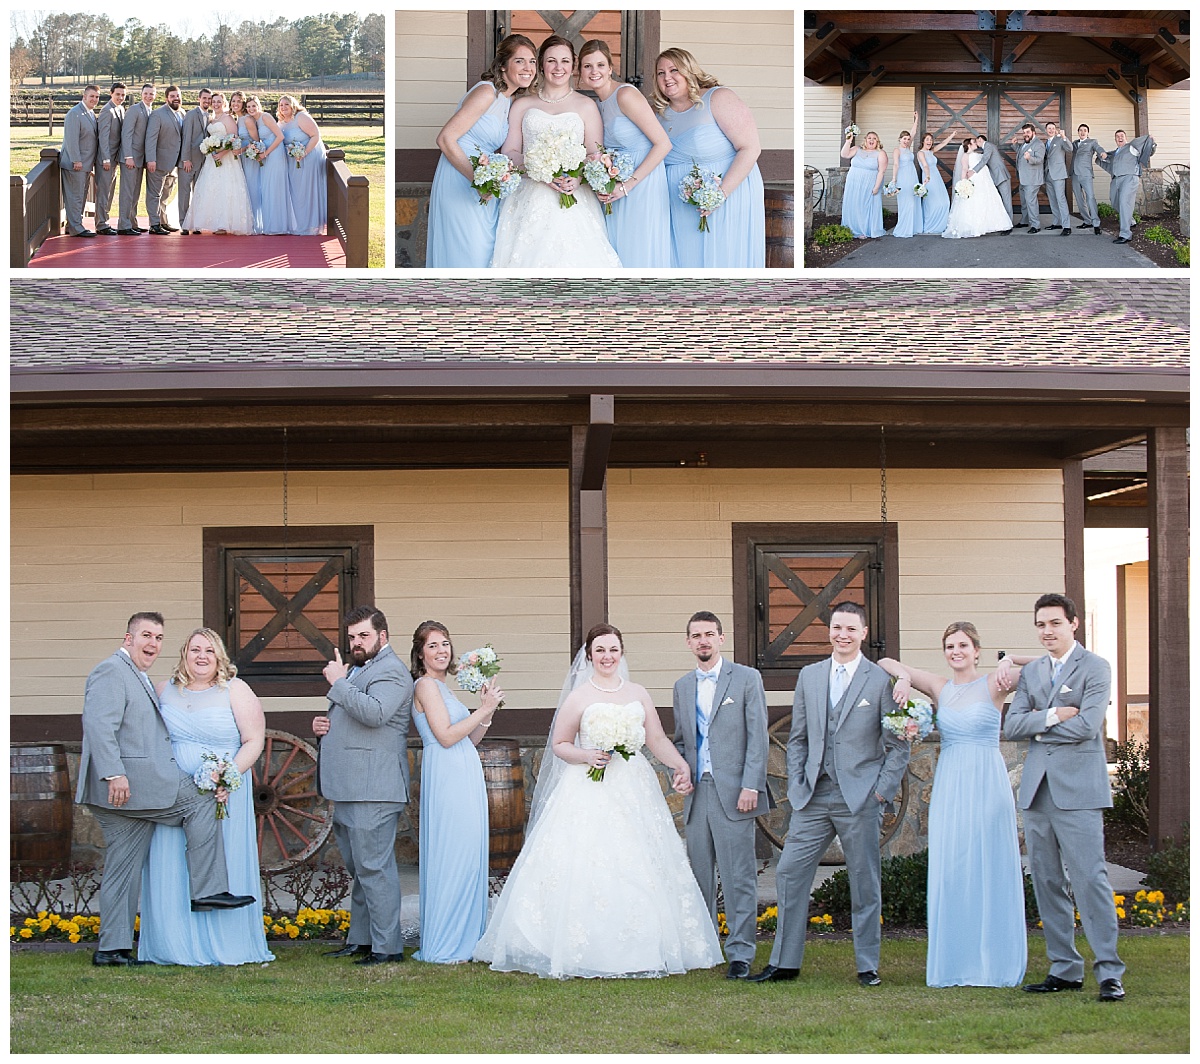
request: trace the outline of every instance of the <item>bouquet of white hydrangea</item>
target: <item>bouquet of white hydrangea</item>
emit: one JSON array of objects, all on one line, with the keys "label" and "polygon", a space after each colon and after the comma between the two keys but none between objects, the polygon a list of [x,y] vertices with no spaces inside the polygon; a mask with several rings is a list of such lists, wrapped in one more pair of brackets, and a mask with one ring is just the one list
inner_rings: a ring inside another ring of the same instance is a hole
[{"label": "bouquet of white hydrangea", "polygon": [[[572,176],[578,178],[582,175],[586,151],[583,144],[576,140],[572,131],[566,128],[556,129],[552,128],[536,137],[524,154],[525,174],[532,180],[549,183],[561,176]],[[559,192],[559,208],[569,208],[577,202],[574,194]]]},{"label": "bouquet of white hydrangea", "polygon": [[[620,754],[625,760],[629,760],[645,743],[645,731],[643,722],[631,715],[626,707],[613,704],[602,704],[592,708],[587,719],[587,738],[594,748]],[[588,769],[588,777],[595,781],[603,781],[605,768],[593,766]]]},{"label": "bouquet of white hydrangea", "polygon": [[971,180],[964,178],[957,182],[954,187],[955,194],[963,198],[970,198],[976,188]]},{"label": "bouquet of white hydrangea", "polygon": [[930,702],[918,696],[909,698],[904,705],[884,714],[882,718],[883,726],[902,739],[910,743],[915,743],[926,738],[935,727],[935,714]]}]

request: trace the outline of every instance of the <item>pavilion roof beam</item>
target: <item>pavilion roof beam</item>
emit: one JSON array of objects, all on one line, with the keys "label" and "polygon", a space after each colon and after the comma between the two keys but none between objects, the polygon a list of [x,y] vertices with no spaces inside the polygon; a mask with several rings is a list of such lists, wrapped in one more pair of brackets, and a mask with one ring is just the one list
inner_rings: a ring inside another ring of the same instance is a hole
[{"label": "pavilion roof beam", "polygon": [[[817,21],[830,16],[845,33],[902,33],[932,31],[947,31],[978,32],[981,28],[979,15],[974,12],[840,11],[826,14],[817,13]],[[1027,12],[1012,12],[1008,29],[1039,34],[1055,34],[1093,37],[1097,35],[1130,38],[1156,38],[1163,25],[1162,18],[1102,18],[1091,14],[1080,17],[1065,15],[1032,15]],[[1183,25],[1176,23],[1168,29],[1177,36],[1186,36]]]},{"label": "pavilion roof beam", "polygon": [[1169,54],[1183,69],[1185,73],[1190,75],[1190,50],[1181,39],[1177,37],[1164,27],[1160,27],[1155,37],[1155,41],[1159,48]]},{"label": "pavilion roof beam", "polygon": [[[1163,27],[1163,20],[1159,18],[1103,18],[1090,14],[1080,17],[1065,15],[1034,15],[1027,12],[1013,12],[1009,19],[1009,28],[1026,32],[1071,35],[1084,37],[1109,36],[1120,38],[1156,38]],[[1176,23],[1173,31],[1183,32],[1182,24]]]},{"label": "pavilion roof beam", "polygon": [[1138,443],[1143,443],[1146,438],[1146,432],[1113,430],[1102,432],[1082,432],[1063,440],[1058,447],[1058,456],[1063,459],[1086,459]]},{"label": "pavilion roof beam", "polygon": [[1037,41],[1037,34],[1028,34],[1018,40],[1011,51],[1004,58],[998,67],[1001,72],[1012,72],[1017,60]]},{"label": "pavilion roof beam", "polygon": [[805,63],[810,62],[832,45],[842,34],[842,30],[831,21],[826,21],[813,33],[805,37]]},{"label": "pavilion roof beam", "polygon": [[982,73],[989,73],[993,72],[992,58],[985,49],[976,44],[967,34],[955,31],[954,35],[964,47],[976,60]]},{"label": "pavilion roof beam", "polygon": [[1145,96],[1117,70],[1110,66],[1104,69],[1104,75],[1112,85],[1125,95],[1129,101],[1137,107],[1139,103],[1145,104]]}]

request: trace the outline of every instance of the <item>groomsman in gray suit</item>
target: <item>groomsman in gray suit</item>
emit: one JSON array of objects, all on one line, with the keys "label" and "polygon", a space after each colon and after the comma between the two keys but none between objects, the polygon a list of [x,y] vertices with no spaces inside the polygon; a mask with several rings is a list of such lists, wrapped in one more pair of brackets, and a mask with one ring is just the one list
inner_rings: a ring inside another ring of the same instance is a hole
[{"label": "groomsman in gray suit", "polygon": [[121,139],[121,155],[124,167],[120,184],[118,235],[143,235],[146,231],[138,226],[138,203],[141,196],[143,174],[145,170],[145,144],[148,127],[157,90],[152,84],[146,83],[141,87],[141,101],[128,109],[122,122]]},{"label": "groomsman in gray suit", "polygon": [[[1011,224],[1013,219],[1012,210],[1011,177],[1001,152],[989,143],[983,133],[976,136],[982,154],[980,168],[987,168],[998,191]],[[968,171],[968,176],[973,176],[976,171]]]},{"label": "groomsman in gray suit", "polygon": [[121,164],[121,130],[125,111],[123,104],[127,88],[121,83],[114,83],[110,93],[110,99],[101,110],[97,120],[98,142],[94,173],[96,189],[95,209],[96,233],[108,236],[119,235],[109,224],[109,215],[118,172]]},{"label": "groomsman in gray suit", "polygon": [[150,117],[146,132],[145,151],[147,178],[147,206],[151,233],[155,235],[168,235],[179,230],[169,225],[166,208],[175,180],[175,171],[180,158],[182,143],[181,91],[172,84],[166,91],[166,103],[155,110]]},{"label": "groomsman in gray suit", "polygon": [[1090,128],[1085,124],[1079,124],[1077,131],[1077,139],[1073,142],[1072,173],[1072,185],[1076,209],[1083,221],[1091,225],[1095,235],[1101,234],[1100,222],[1094,188],[1094,159],[1103,153],[1098,141],[1090,137]]},{"label": "groomsman in gray suit", "polygon": [[717,877],[719,871],[729,932],[725,946],[729,979],[747,979],[756,948],[757,888],[756,883],[755,818],[769,809],[766,775],[768,747],[766,697],[761,675],[754,669],[724,660],[719,651],[725,640],[720,620],[712,612],[696,612],[688,621],[686,642],[699,665],[674,684],[675,744],[688,763],[695,790],[684,797],[684,819],[688,857],[715,926]]},{"label": "groomsman in gray suit", "polygon": [[882,726],[882,716],[893,704],[888,673],[863,656],[860,649],[868,633],[866,611],[858,603],[845,602],[832,606],[829,624],[832,657],[802,668],[796,686],[787,755],[788,797],[792,810],[788,833],[777,869],[778,924],[769,964],[751,982],[790,980],[798,976],[804,953],[810,893],[820,859],[835,835],[840,839],[850,879],[853,936],[858,982],[864,986],[879,986],[881,898],[880,831],[884,812],[900,788],[910,755],[909,745]]},{"label": "groomsman in gray suit", "polygon": [[99,895],[101,923],[98,946],[91,963],[98,966],[126,966],[138,963],[131,956],[143,867],[148,855],[155,824],[182,825],[187,839],[186,851],[193,911],[237,907],[252,904],[254,897],[229,894],[221,823],[216,817],[212,799],[201,794],[191,777],[178,768],[148,673],[163,644],[163,619],[160,613],[146,612],[131,616],[121,647],[92,671],[87,680],[82,714],[83,740],[75,802],[88,805],[105,835],[106,853]]},{"label": "groomsman in gray suit", "polygon": [[1121,980],[1125,967],[1117,953],[1118,924],[1104,856],[1103,809],[1112,806],[1104,745],[1105,719],[1110,693],[1109,662],[1079,645],[1073,637],[1078,625],[1075,604],[1064,595],[1046,594],[1035,602],[1035,625],[1040,641],[1049,653],[1024,667],[1003,727],[1006,739],[1030,739],[1018,794],[1038,909],[1043,924],[1050,972],[1042,982],[1024,986],[1027,992],[1046,993],[1082,989],[1085,964],[1074,943],[1074,914],[1077,909],[1094,958],[1093,971],[1100,986],[1100,1001],[1120,1001],[1125,995]]},{"label": "groomsman in gray suit", "polygon": [[[199,148],[206,136],[212,92],[206,87],[200,90],[198,106],[188,112],[183,122],[181,156],[178,175],[178,200],[180,225],[184,224],[189,208],[192,191],[207,157]],[[184,227],[182,234],[187,236],[188,230]]]},{"label": "groomsman in gray suit", "polygon": [[64,117],[62,144],[60,150],[60,169],[69,236],[94,238],[96,234],[84,227],[82,218],[86,200],[89,177],[95,163],[97,148],[97,125],[94,110],[99,98],[99,88],[95,85],[87,85],[83,91],[81,102],[72,107]]},{"label": "groomsman in gray suit", "polygon": [[1142,169],[1148,166],[1150,157],[1155,153],[1157,145],[1152,136],[1148,133],[1127,142],[1125,130],[1116,130],[1115,137],[1117,146],[1109,152],[1101,152],[1101,165],[1111,175],[1110,198],[1119,215],[1119,236],[1113,242],[1119,244],[1128,243],[1132,236],[1134,206]]},{"label": "groomsman in gray suit", "polygon": [[1046,122],[1047,139],[1045,143],[1045,176],[1048,196],[1054,224],[1047,227],[1048,232],[1061,229],[1064,236],[1071,235],[1071,218],[1067,203],[1066,186],[1068,175],[1066,153],[1070,145],[1055,122]]},{"label": "groomsman in gray suit", "polygon": [[345,616],[352,665],[342,661],[339,650],[322,672],[330,685],[328,714],[314,718],[313,731],[321,739],[318,762],[318,790],[333,803],[333,831],[347,869],[353,878],[350,925],[345,945],[327,956],[357,956],[357,964],[372,965],[405,960],[400,922],[401,894],[395,852],[397,821],[410,795],[407,741],[413,701],[412,675],[389,644],[386,618],[380,610],[360,605]]},{"label": "groomsman in gray suit", "polygon": [[1034,124],[1026,122],[1021,128],[1021,139],[1017,144],[1017,165],[1022,211],[1022,226],[1028,226],[1029,233],[1040,232],[1038,193],[1044,182],[1045,145],[1037,136]]}]

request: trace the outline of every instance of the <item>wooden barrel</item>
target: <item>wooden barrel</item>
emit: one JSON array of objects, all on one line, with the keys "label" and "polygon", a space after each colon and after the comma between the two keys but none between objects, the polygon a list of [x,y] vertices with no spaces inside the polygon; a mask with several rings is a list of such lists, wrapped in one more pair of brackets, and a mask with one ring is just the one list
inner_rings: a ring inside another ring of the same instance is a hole
[{"label": "wooden barrel", "polygon": [[765,193],[766,268],[794,268],[794,194],[792,190],[767,187]]},{"label": "wooden barrel", "polygon": [[60,744],[12,744],[10,748],[10,866],[49,871],[65,869],[69,865],[72,845],[73,805],[65,747]]},{"label": "wooden barrel", "polygon": [[492,875],[502,875],[510,871],[524,842],[525,810],[524,772],[521,760],[519,742],[509,739],[489,739],[480,742],[477,749],[481,760],[488,799],[489,825],[489,870]]}]

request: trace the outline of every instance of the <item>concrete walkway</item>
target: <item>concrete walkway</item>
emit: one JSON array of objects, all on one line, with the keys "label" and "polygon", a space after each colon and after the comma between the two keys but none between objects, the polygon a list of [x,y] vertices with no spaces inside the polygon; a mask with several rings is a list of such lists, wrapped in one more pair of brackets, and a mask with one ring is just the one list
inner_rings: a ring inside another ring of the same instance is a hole
[{"label": "concrete walkway", "polygon": [[899,239],[888,236],[873,240],[842,258],[830,268],[875,268],[904,270],[927,269],[990,268],[1025,270],[1049,268],[1075,271],[1092,268],[1155,269],[1155,263],[1127,245],[1117,245],[1112,242],[1115,234],[1103,229],[1099,237],[1090,229],[1080,228],[1076,218],[1070,237],[1063,237],[1060,231],[1049,232],[1044,228],[1032,236],[1026,229],[1014,229],[1010,235],[991,234],[980,238],[953,240],[930,235]]}]

